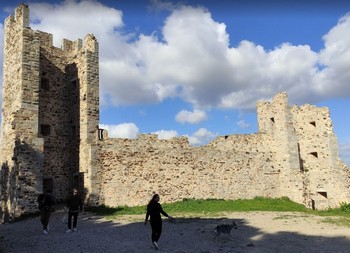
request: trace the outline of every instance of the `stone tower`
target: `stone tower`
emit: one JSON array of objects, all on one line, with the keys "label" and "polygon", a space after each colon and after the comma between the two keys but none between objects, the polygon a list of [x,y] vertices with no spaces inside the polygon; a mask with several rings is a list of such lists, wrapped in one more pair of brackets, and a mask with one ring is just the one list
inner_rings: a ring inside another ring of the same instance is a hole
[{"label": "stone tower", "polygon": [[1,138],[1,208],[3,213],[10,218],[35,210],[38,193],[48,190],[52,190],[58,201],[64,200],[69,190],[73,187],[78,187],[89,195],[93,193],[87,182],[94,179],[94,167],[95,145],[98,128],[99,116],[99,92],[98,43],[93,35],[87,35],[84,40],[71,41],[64,39],[62,48],[53,47],[52,35],[44,32],[32,30],[29,26],[29,7],[22,3],[15,11],[15,15],[7,17],[5,24],[2,121]]},{"label": "stone tower", "polygon": [[288,104],[288,98],[286,93],[278,93],[273,99],[272,103],[265,101],[259,101],[257,105],[258,124],[260,133],[268,134],[271,138],[271,141],[267,143],[268,147],[275,155],[275,167],[280,168],[279,185],[279,190],[282,196],[287,196],[297,202],[302,203],[302,191],[303,191],[300,168],[297,137],[294,130],[292,113]]},{"label": "stone tower", "polygon": [[287,196],[295,202],[302,203],[306,206],[315,209],[325,209],[331,207],[337,207],[342,202],[346,202],[350,200],[349,183],[349,170],[339,158],[337,138],[334,133],[329,111],[326,107],[321,108],[311,105],[306,104],[300,107],[288,105],[288,98],[286,93],[279,93],[274,98],[272,103],[265,101],[258,101],[257,108],[259,131],[262,134],[267,134],[271,136],[271,140],[267,143],[267,148],[271,149],[275,154],[275,166],[280,167],[279,184],[280,196]]}]

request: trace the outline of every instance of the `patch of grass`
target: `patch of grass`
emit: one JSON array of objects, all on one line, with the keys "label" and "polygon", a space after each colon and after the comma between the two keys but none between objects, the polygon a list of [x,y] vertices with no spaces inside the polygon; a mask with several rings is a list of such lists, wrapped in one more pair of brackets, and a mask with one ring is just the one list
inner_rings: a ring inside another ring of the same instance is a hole
[{"label": "patch of grass", "polygon": [[[174,216],[181,215],[182,217],[209,216],[214,217],[226,212],[238,212],[261,211],[294,212],[303,213],[305,217],[312,215],[324,216],[326,217],[322,222],[328,223],[340,226],[350,227],[350,204],[344,203],[338,208],[331,209],[320,211],[308,209],[302,205],[294,202],[285,197],[272,199],[268,198],[257,197],[249,200],[244,200],[240,199],[236,200],[229,200],[211,199],[203,200],[185,199],[181,201],[173,203],[163,203],[162,205],[165,211]],[[146,211],[146,206],[126,207],[128,206],[114,207],[103,206],[85,208],[88,211],[105,216],[108,219],[114,219],[121,215],[144,215]],[[293,218],[293,215],[288,214],[285,215],[281,214],[281,216],[275,219],[288,219]],[[297,215],[294,217],[302,217]]]},{"label": "patch of grass", "polygon": [[317,214],[321,216],[339,216],[346,217],[350,218],[350,204],[348,203],[341,203],[340,207],[338,208],[331,208],[327,210],[319,211],[317,211]]},{"label": "patch of grass", "polygon": [[171,204],[165,204],[162,206],[171,212],[182,213],[184,212],[199,213],[215,214],[223,212],[248,211],[304,211],[307,209],[302,205],[298,204],[291,201],[287,198],[281,198],[273,199],[267,198],[257,197],[250,200],[244,200],[240,199],[236,200],[215,200],[217,199],[200,200],[186,199],[180,202],[176,202]]},{"label": "patch of grass", "polygon": [[306,218],[310,216],[308,214],[302,215],[296,214],[294,215],[280,215],[274,218],[273,220],[289,220],[295,218]]},{"label": "patch of grass", "polygon": [[[211,199],[203,200],[185,199],[181,201],[173,203],[166,203],[162,204],[164,210],[172,215],[177,214],[195,214],[215,216],[225,212],[258,211],[285,211],[306,212],[307,210],[303,205],[290,201],[287,197],[274,199],[258,197],[250,200],[244,200],[240,199],[236,200],[225,200]],[[86,210],[109,217],[128,214],[128,215],[139,214],[145,214],[146,206],[126,207],[128,206],[118,207],[99,206],[97,207],[91,207],[86,209]]]},{"label": "patch of grass", "polygon": [[348,227],[350,228],[350,217],[342,217],[336,216],[333,216],[325,218],[322,222],[331,224],[339,226]]},{"label": "patch of grass", "polygon": [[87,207],[86,206],[85,211],[91,212],[105,216],[127,215],[132,215],[141,214],[145,213],[146,208],[145,206],[127,207],[129,206],[111,207],[104,205],[99,205],[101,206],[91,207]]}]

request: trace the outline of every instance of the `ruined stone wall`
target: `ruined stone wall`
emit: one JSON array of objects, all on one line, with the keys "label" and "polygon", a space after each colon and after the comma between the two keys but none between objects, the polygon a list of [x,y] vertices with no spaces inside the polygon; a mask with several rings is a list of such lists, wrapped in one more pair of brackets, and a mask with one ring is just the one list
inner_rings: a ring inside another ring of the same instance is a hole
[{"label": "ruined stone wall", "polygon": [[[168,202],[178,201],[185,198],[204,199],[212,198],[217,199],[227,199],[250,198],[257,196],[278,197],[278,179],[279,173],[273,166],[274,153],[258,151],[265,136],[261,135],[251,135],[231,136],[214,140],[211,144],[201,147],[193,147],[189,146],[187,138],[174,138],[170,140],[158,140],[156,135],[141,135],[136,139],[109,139],[102,141],[100,148],[99,159],[102,180],[101,187],[102,202],[109,206],[128,205],[145,205],[152,194],[156,192],[161,194],[163,201]],[[237,143],[246,144],[243,146],[237,145]]]}]

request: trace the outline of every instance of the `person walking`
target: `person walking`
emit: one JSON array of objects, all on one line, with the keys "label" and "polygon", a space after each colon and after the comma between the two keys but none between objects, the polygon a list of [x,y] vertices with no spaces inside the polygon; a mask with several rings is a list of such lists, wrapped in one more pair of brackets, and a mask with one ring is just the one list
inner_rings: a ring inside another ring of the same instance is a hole
[{"label": "person walking", "polygon": [[52,210],[52,206],[56,203],[54,196],[52,193],[52,190],[47,190],[47,191],[39,195],[37,200],[38,204],[38,207],[40,211],[40,220],[43,227],[43,232],[44,234],[48,234],[49,230],[49,222]]},{"label": "person walking", "polygon": [[[68,198],[66,208],[67,206],[68,212],[68,230],[65,232],[68,233],[72,232],[72,231],[76,232],[77,230],[76,226],[77,226],[78,213],[81,211],[82,211],[82,201],[78,194],[78,189],[76,188],[75,187],[72,191],[72,195]],[[73,231],[72,229],[72,217],[73,219]]]},{"label": "person walking", "polygon": [[161,235],[162,231],[162,221],[161,214],[170,219],[172,219],[172,217],[167,214],[162,208],[162,207],[159,202],[160,198],[158,194],[154,194],[152,198],[149,202],[147,206],[147,210],[144,224],[147,225],[148,218],[150,218],[150,222],[152,231],[151,237],[152,241],[152,244],[155,248],[157,250],[159,249],[158,245],[158,241]]}]

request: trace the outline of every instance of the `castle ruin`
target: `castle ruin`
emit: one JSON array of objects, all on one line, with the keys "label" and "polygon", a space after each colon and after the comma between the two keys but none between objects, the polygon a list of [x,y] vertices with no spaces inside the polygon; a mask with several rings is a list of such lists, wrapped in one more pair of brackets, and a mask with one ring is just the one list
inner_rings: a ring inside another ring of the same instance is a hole
[{"label": "castle ruin", "polygon": [[154,191],[160,193],[165,202],[179,201],[185,198],[204,199],[249,199],[257,196],[276,198],[285,196],[312,209],[324,209],[338,206],[343,202],[350,202],[350,170],[339,158],[337,140],[333,130],[328,108],[318,108],[311,105],[289,106],[286,92],[277,94],[271,102],[261,101],[257,102],[257,109],[259,132],[254,134],[220,136],[201,148],[190,146],[187,137],[173,138],[169,140],[160,140],[154,134],[140,134],[137,139],[108,138],[107,130],[99,129],[99,73],[98,42],[91,33],[82,40],[72,41],[64,39],[61,48],[53,47],[53,35],[40,31],[34,31],[29,26],[29,7],[22,3],[5,22],[5,27],[1,145],[0,197],[2,217],[12,219],[24,214],[38,211],[36,200],[39,193],[48,189],[52,190],[58,201],[64,201],[67,193],[72,187],[79,187],[85,194],[86,202],[91,205],[128,206],[145,205]]}]

